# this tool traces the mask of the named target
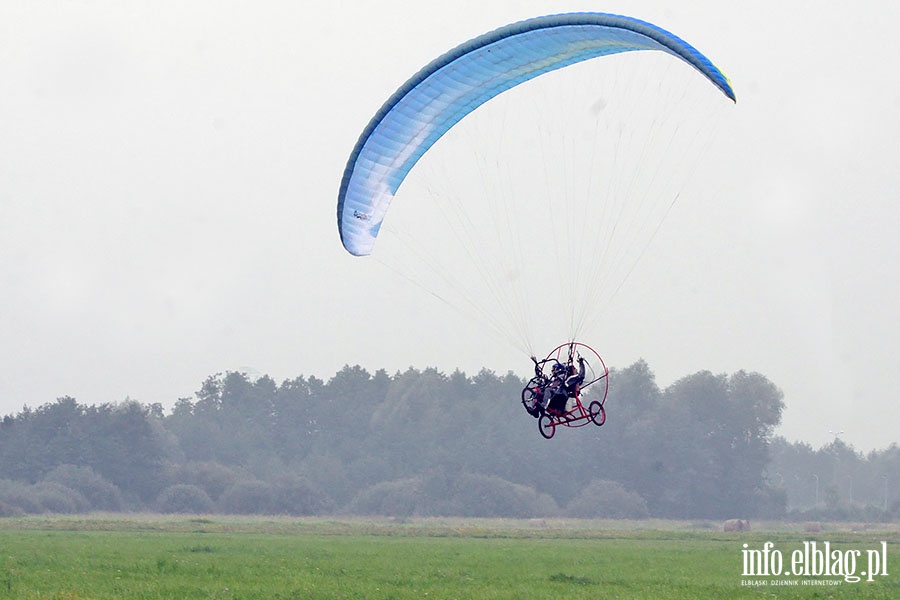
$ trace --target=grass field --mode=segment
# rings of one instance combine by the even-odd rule
[[[648,521],[616,522],[461,520],[425,520],[417,521],[257,519],[166,517],[147,515],[104,515],[87,517],[0,519],[0,599],[134,599],[441,598],[639,598],[662,599],[739,598],[900,598],[900,575],[895,564],[900,533],[895,529],[855,532],[845,528],[810,534],[775,525],[747,533],[722,533],[705,524]],[[760,548],[769,540],[788,555],[808,540],[827,541],[840,552],[876,548],[887,541],[887,575],[850,584],[839,577],[742,577],[742,547]],[[816,586],[799,585],[803,579],[818,581]]]

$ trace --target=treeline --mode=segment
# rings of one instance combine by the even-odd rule
[[[329,381],[301,376],[278,384],[267,376],[255,380],[235,372],[210,376],[193,398],[180,398],[168,413],[160,406],[133,402],[86,406],[69,397],[4,418],[0,427],[0,517],[30,513],[138,510],[169,512],[312,515],[340,513],[401,516],[604,517],[664,517],[675,518],[780,517],[807,501],[807,488],[793,486],[793,461],[805,448],[773,437],[784,406],[781,391],[762,375],[742,371],[728,376],[699,371],[661,390],[647,364],[642,361],[612,373],[605,426],[559,431],[552,441],[544,440],[519,402],[523,379],[484,370],[476,375],[412,369],[392,375],[347,366]],[[838,490],[830,497],[823,481],[822,499],[835,511],[845,505]],[[872,490],[858,487],[853,502],[871,502]],[[859,457],[858,471],[875,459]],[[900,481],[900,465],[895,457],[892,468]],[[894,502],[882,516],[898,511]]]
[[[772,459],[767,470],[767,479],[770,485],[785,492],[789,500],[789,513],[811,519],[854,520],[878,521],[900,518],[900,497],[896,490],[900,489],[900,448],[895,443],[885,449],[863,454],[839,439],[816,450],[806,443],[789,443],[782,438],[775,438],[771,448]]]

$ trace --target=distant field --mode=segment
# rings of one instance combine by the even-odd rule
[[[105,515],[85,517],[0,519],[0,598],[72,600],[139,599],[438,598],[637,598],[666,599],[731,598],[900,598],[900,533],[895,529],[853,531],[846,526],[812,534],[790,527],[764,524],[750,533],[723,533],[711,524],[656,521],[607,522],[597,521],[412,520],[405,522],[358,520],[163,517],[151,515]],[[855,573],[865,569],[866,551],[886,542],[887,575],[850,584],[839,577],[742,577],[743,544],[759,550],[769,540],[787,556],[810,540],[822,545],[827,540],[842,557],[858,549],[863,553]],[[800,586],[803,580],[816,580],[817,586]]]

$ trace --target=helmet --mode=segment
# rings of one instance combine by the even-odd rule
[[[552,365],[552,371],[553,375],[563,375],[566,371],[566,366],[561,363],[557,362]]]

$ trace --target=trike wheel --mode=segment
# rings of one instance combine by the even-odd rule
[[[555,433],[555,422],[552,416],[545,413],[539,418],[538,423],[539,430],[542,436],[547,439],[551,439]]]
[[[605,409],[600,402],[595,400],[589,406],[589,412],[591,421],[597,426],[601,426],[605,423],[606,417]]]
[[[541,378],[533,377],[522,391],[522,403],[528,413],[535,418],[539,418],[544,412],[541,402],[543,394]]]

